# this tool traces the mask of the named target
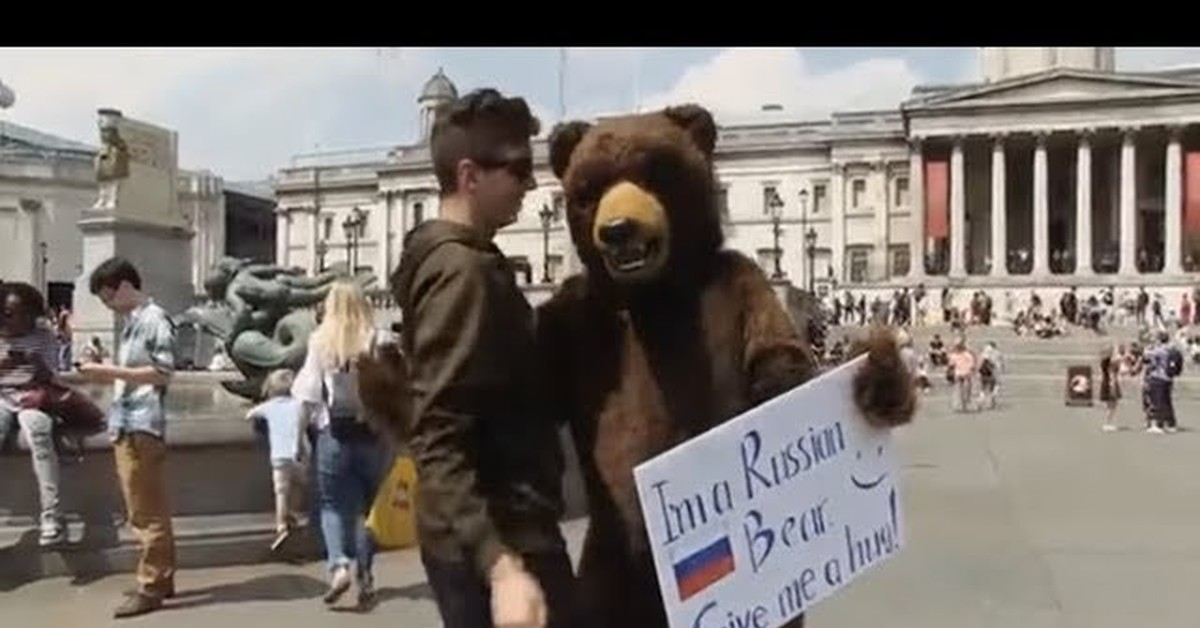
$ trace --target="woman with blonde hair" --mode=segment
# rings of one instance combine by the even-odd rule
[[[350,282],[334,283],[322,305],[321,322],[310,337],[305,362],[293,384],[292,395],[304,403],[305,412],[318,431],[316,450],[317,484],[321,526],[329,570],[329,589],[323,598],[326,604],[335,604],[351,586],[351,562],[355,564],[355,575],[359,589],[359,607],[368,608],[376,601],[372,570],[375,542],[366,528],[364,519],[372,504],[390,460],[385,440],[368,421],[357,394],[357,361],[383,342],[382,331],[374,329],[373,311],[360,287]]]

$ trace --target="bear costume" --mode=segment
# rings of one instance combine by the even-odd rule
[[[603,628],[668,628],[633,475],[633,467],[818,375],[818,367],[806,340],[797,330],[759,266],[740,253],[723,249],[723,232],[716,201],[713,159],[717,130],[712,115],[701,106],[687,105],[646,114],[558,125],[550,135],[550,165],[563,186],[572,241],[587,272],[568,278],[552,298],[538,308],[538,335],[551,378],[547,386],[573,434],[588,499],[590,519],[578,572],[585,615]],[[857,350],[870,353],[854,382],[856,403],[871,424],[890,427],[911,421],[917,399],[891,330],[877,327]],[[803,616],[786,625],[803,626]]]

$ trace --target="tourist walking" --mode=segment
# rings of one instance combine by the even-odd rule
[[[332,286],[323,304],[321,321],[309,340],[305,361],[292,386],[292,395],[303,403],[305,422],[311,422],[318,431],[315,456],[321,531],[326,551],[329,582],[324,601],[328,606],[337,603],[356,581],[358,588],[358,607],[364,610],[372,608],[377,598],[372,566],[377,544],[364,523],[391,460],[390,449],[381,429],[374,425],[358,401],[356,361],[388,340],[379,337],[383,332],[375,329],[373,311],[360,287],[348,281],[339,281]]]
[[[1101,377],[1099,391],[1099,399],[1106,406],[1105,419],[1101,430],[1107,432],[1116,432],[1118,428],[1115,423],[1115,417],[1119,402],[1122,396],[1119,378],[1121,371],[1121,363],[1124,358],[1122,349],[1114,346],[1101,351],[1099,369]]]
[[[141,550],[137,571],[138,588],[116,610],[113,616],[120,618],[141,615],[161,608],[164,599],[175,594],[176,549],[165,475],[167,448],[165,441],[165,396],[175,368],[175,330],[167,312],[143,292],[140,274],[133,264],[124,258],[114,257],[103,262],[91,273],[89,291],[114,313],[126,317],[113,364],[90,362],[79,365],[79,372],[90,381],[113,384],[113,400],[109,415],[109,430],[113,443],[113,453],[130,524],[138,538]]]
[[[949,373],[951,377],[953,388],[951,399],[952,409],[959,412],[966,412],[971,410],[973,405],[972,398],[973,379],[976,371],[976,356],[968,349],[965,338],[959,337],[955,342],[947,357],[949,365]]]
[[[564,465],[557,422],[544,401],[531,307],[516,283],[508,260],[493,241],[496,232],[517,219],[525,193],[535,186],[531,139],[539,127],[523,98],[507,98],[491,88],[470,92],[444,109],[431,131],[431,156],[441,191],[440,218],[420,224],[406,236],[403,258],[390,283],[403,312],[403,353],[408,357],[414,402],[414,431],[411,443],[421,482],[417,502],[418,546],[445,628],[489,628],[495,626],[571,628],[584,624],[576,615],[574,574],[558,522],[563,510],[561,484]]]

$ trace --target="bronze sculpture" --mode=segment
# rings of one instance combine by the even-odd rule
[[[337,264],[315,277],[308,277],[299,269],[235,258],[225,258],[213,265],[214,274],[205,282],[205,291],[211,300],[208,304],[192,307],[176,318],[177,322],[193,324],[222,341],[229,358],[246,379],[222,382],[227,391],[248,399],[258,399],[262,381],[270,371],[280,368],[298,369],[303,365],[308,338],[317,323],[314,309],[325,297],[332,283],[351,276],[345,264]],[[376,280],[372,274],[359,274],[352,278],[365,288]]]

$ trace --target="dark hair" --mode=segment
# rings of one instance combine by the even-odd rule
[[[140,276],[134,265],[128,260],[122,257],[112,257],[103,262],[92,271],[89,280],[89,290],[95,296],[104,288],[118,289],[122,282],[128,282],[133,288],[140,290],[142,286]]]
[[[16,295],[28,314],[36,318],[46,317],[47,313],[45,300],[41,292],[33,285],[22,282],[6,282],[0,285],[0,306],[4,305],[10,295]]]
[[[471,159],[486,168],[509,167],[513,160],[506,150],[527,145],[530,139],[540,131],[540,122],[532,113],[524,99],[519,97],[505,97],[496,89],[482,87],[437,108],[430,138],[431,159],[442,194],[457,192],[457,165],[463,159]],[[531,154],[520,158],[529,161],[529,171],[524,176],[531,175]]]

